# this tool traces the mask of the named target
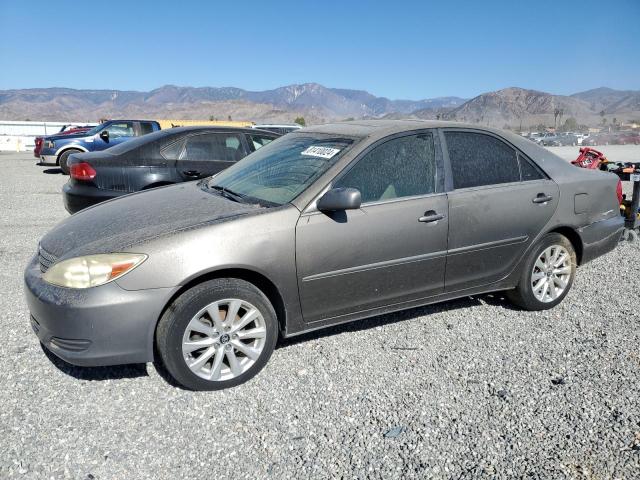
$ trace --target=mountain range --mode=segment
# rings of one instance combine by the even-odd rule
[[[286,86],[266,91],[250,91],[233,87],[182,87],[169,85],[147,92],[111,90],[82,90],[63,88],[48,88],[0,90],[0,120],[19,120],[96,121],[101,118],[221,119],[248,120],[259,122],[291,122],[298,116],[304,117],[309,124],[351,118],[413,118],[457,120],[496,126],[529,126],[541,123],[553,125],[555,121],[574,117],[578,123],[593,125],[602,122],[603,117],[610,121],[615,117],[622,121],[640,118],[640,91],[621,91],[603,87],[566,96],[513,87],[483,94],[471,99],[456,97],[442,97],[419,100],[395,100],[375,96],[365,91],[324,87],[316,83],[307,83]]]

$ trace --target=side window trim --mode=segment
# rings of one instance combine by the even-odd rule
[[[432,135],[434,143],[434,152],[436,163],[435,191],[431,193],[372,201],[362,203],[363,206],[370,206],[411,200],[438,195],[445,193],[444,186],[444,165],[441,144],[437,130],[433,128],[424,129],[409,131],[404,131],[381,138],[369,146],[361,152],[333,178],[330,183],[312,203],[314,205],[318,198],[337,183],[352,170],[359,161],[367,156],[371,151],[389,141],[404,137],[418,135],[427,133]]]

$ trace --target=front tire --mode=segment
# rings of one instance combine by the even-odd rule
[[[516,305],[526,310],[534,311],[550,309],[559,304],[568,293],[572,285],[577,267],[577,259],[575,251],[570,241],[562,235],[557,233],[551,233],[544,236],[532,249],[523,267],[517,287],[507,293],[508,298]]]
[[[237,279],[214,279],[195,286],[178,297],[162,316],[156,331],[156,344],[160,359],[169,374],[178,383],[191,390],[219,390],[242,384],[257,374],[267,363],[275,347],[278,336],[278,321],[273,307],[265,295],[251,283]]]
[[[58,163],[61,169],[65,175],[69,175],[68,157],[72,154],[79,153],[80,153],[80,150],[77,150],[73,149],[71,150],[67,150],[62,153],[59,157],[58,159]]]

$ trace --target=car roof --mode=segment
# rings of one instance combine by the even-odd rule
[[[278,136],[278,134],[274,132],[261,130],[253,128],[222,126],[211,125],[213,126],[202,125],[204,126],[188,126],[168,128],[157,132],[156,138],[161,137],[160,132],[164,132],[165,135],[170,135],[183,133],[200,132],[229,132],[255,134],[259,132],[270,135],[274,135]],[[153,134],[147,134],[152,136]]]
[[[301,132],[323,133],[359,137],[376,136],[384,136],[399,132],[419,129],[438,128],[467,128],[488,130],[491,131],[491,129],[477,125],[457,122],[430,120],[406,119],[408,120],[361,120],[331,123],[303,128]]]

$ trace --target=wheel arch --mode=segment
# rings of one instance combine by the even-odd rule
[[[81,146],[77,145],[70,145],[68,146],[64,146],[59,149],[56,153],[56,164],[59,165],[60,163],[60,158],[62,154],[70,150],[76,150],[82,153],[87,152],[89,151],[85,148]]]
[[[153,327],[153,334],[151,338],[153,356],[157,359],[157,353],[155,349],[157,328],[160,320],[176,299],[185,292],[197,285],[213,279],[228,278],[243,280],[253,285],[263,293],[271,303],[276,313],[280,332],[285,332],[287,316],[285,304],[279,290],[273,281],[264,275],[254,270],[241,267],[230,267],[202,273],[192,278],[179,288],[169,299],[161,311]]]
[[[577,264],[578,266],[582,264],[583,252],[584,248],[582,240],[579,234],[576,229],[568,226],[558,226],[546,233],[556,233],[560,234],[564,236],[569,240],[573,247],[576,253]]]

